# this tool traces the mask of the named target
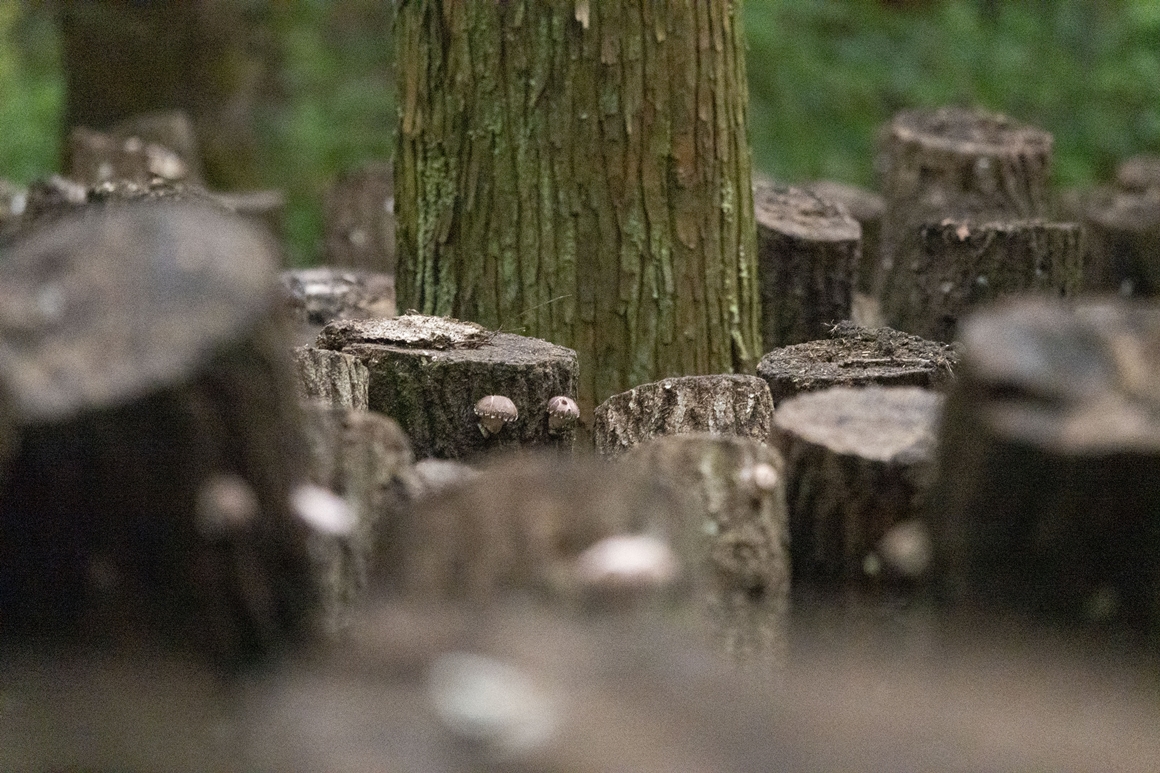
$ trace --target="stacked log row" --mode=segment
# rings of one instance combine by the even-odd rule
[[[888,328],[866,328],[845,320],[829,329],[829,338],[775,349],[764,356],[757,367],[757,374],[767,381],[775,406],[798,393],[822,390],[834,386],[915,386],[942,389],[953,379],[957,356],[953,347]]]
[[[282,272],[281,279],[287,308],[297,327],[297,339],[305,343],[313,342],[324,325],[336,319],[390,318],[396,315],[395,289],[393,277],[386,274],[331,267],[317,267],[306,269],[293,269]]]
[[[862,577],[867,556],[893,526],[919,516],[933,476],[936,427],[944,398],[936,393],[916,387],[869,387],[859,388],[838,387],[797,396],[780,405],[774,420],[786,466],[786,491],[795,583],[800,580],[843,581]]]
[[[548,421],[548,404],[554,396],[575,398],[577,367],[575,351],[532,338],[489,331],[474,323],[410,314],[391,319],[338,320],[330,323],[320,332],[316,347],[351,354],[367,367],[370,377],[368,406],[397,420],[411,440],[416,457],[463,458],[498,449],[537,446],[570,450],[576,427],[552,428]],[[485,430],[477,413],[477,401],[494,394],[510,399],[518,413],[496,433]]]
[[[18,449],[10,459],[0,498],[0,611],[5,631],[118,641],[139,636],[197,650],[221,663],[233,663],[263,654],[312,629],[319,595],[308,550],[309,528],[292,507],[291,494],[306,476],[306,455],[275,287],[273,246],[243,220],[203,201],[140,200],[90,205],[30,232],[0,260],[0,373],[19,432]]]
[[[755,215],[758,229],[758,267],[762,299],[762,337],[764,350],[815,339],[822,336],[829,325],[850,316],[852,286],[860,258],[861,226],[841,206],[801,189],[758,185],[754,192]]]
[[[772,421],[773,405],[767,385],[759,378],[741,375],[680,376],[642,385],[611,397],[596,408],[594,426],[595,446],[601,455],[615,456],[646,440],[664,435],[704,432],[745,436],[764,442],[768,439]]]
[[[916,280],[912,263],[921,250],[921,226],[952,218],[986,221],[1042,218],[1048,215],[1048,187],[1053,141],[1047,132],[1015,122],[1005,116],[953,108],[902,111],[884,128],[877,163],[886,205],[882,228],[882,257],[875,288],[888,325],[906,328],[898,323],[908,309],[911,284]]]
[[[951,341],[955,338],[958,320],[973,307],[1004,295],[1027,291],[1036,291],[1058,297],[1073,296],[1083,288],[1085,251],[1081,227],[1074,223],[1052,223],[1039,220],[1018,220],[983,222],[947,218],[939,223],[922,226],[916,252],[907,256],[911,279],[906,285],[897,287],[892,319],[901,328],[933,341]]]
[[[1160,627],[1160,389],[1160,314],[1154,307],[1123,302],[1074,304],[1023,298],[972,316],[963,328],[963,363],[948,405],[942,434],[938,479],[929,499],[941,591],[952,601],[1003,608],[1079,622],[1118,622],[1156,634]]]
[[[689,520],[670,525],[673,541],[694,576],[695,605],[708,617],[719,647],[736,662],[776,667],[784,664],[789,590],[789,538],[785,499],[785,469],[780,455],[764,443],[749,437],[697,433],[660,437],[637,445],[622,460],[683,494],[689,502],[682,511]]]

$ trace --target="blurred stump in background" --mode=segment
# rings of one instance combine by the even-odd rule
[[[372,162],[342,174],[326,191],[323,201],[324,231],[323,264],[386,274],[393,276],[395,272],[395,227],[393,181],[393,170],[390,162]]]

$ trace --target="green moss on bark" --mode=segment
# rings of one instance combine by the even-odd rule
[[[588,404],[635,385],[670,375],[750,370],[759,351],[758,308],[743,44],[737,3],[678,0],[661,4],[636,0],[466,2],[411,0],[400,7],[397,21],[401,126],[396,167],[400,307],[448,315],[547,339],[577,350],[580,361],[580,396]]]

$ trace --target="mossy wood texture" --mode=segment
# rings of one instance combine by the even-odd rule
[[[553,396],[575,396],[576,354],[572,350],[528,337],[487,331],[477,325],[419,315],[406,315],[390,320],[340,320],[329,323],[319,335],[318,347],[354,355],[369,371],[368,408],[384,413],[398,421],[411,440],[416,457],[463,458],[497,450],[540,445],[566,450],[573,446],[574,427],[554,432],[548,426],[547,405]],[[483,435],[475,409],[477,400],[489,395],[502,395],[513,401],[519,416],[495,434]]]
[[[401,307],[477,321],[487,326],[534,335],[575,349],[579,354],[581,402],[590,405],[628,387],[669,375],[721,372],[753,367],[758,345],[758,307],[744,53],[737,2],[609,0],[440,3],[418,0],[402,4],[397,17],[400,126],[396,173],[399,260],[398,285]]]

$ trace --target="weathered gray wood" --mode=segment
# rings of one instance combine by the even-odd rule
[[[281,276],[287,306],[296,324],[299,338],[312,342],[325,324],[337,319],[393,318],[396,314],[394,281],[390,275],[331,267],[285,270]]]
[[[888,328],[863,328],[846,320],[830,328],[829,338],[776,349],[765,355],[759,363],[757,374],[768,382],[775,405],[796,394],[824,389],[834,386],[912,386],[944,388],[953,378],[957,355],[953,347]]]
[[[618,464],[629,465],[648,477],[658,479],[687,498],[686,507],[678,512],[688,518],[669,527],[674,545],[694,576],[695,607],[709,618],[717,645],[735,662],[773,669],[784,666],[789,606],[790,565],[785,466],[779,453],[756,439],[697,433],[656,438],[635,447]]]
[[[368,409],[369,373],[366,368],[357,358],[341,352],[317,349],[310,346],[294,347],[293,353],[296,368],[299,397],[304,400],[317,400],[337,406],[364,410]]]
[[[934,110],[903,110],[884,128],[876,164],[882,179],[882,193],[886,201],[881,244],[882,258],[875,286],[888,325],[899,327],[895,316],[906,311],[907,292],[915,274],[905,258],[917,252],[921,226],[951,217],[990,220],[1042,218],[1048,216],[1048,182],[1052,153],[1052,138],[1049,133],[1017,122],[1005,116],[956,108]]]
[[[595,409],[594,433],[597,452],[609,456],[615,456],[646,440],[663,435],[696,432],[709,432],[745,436],[764,441],[769,437],[773,408],[767,385],[759,378],[740,375],[678,376],[639,386],[611,397]]]
[[[1160,246],[1160,187],[1136,191],[1102,187],[1082,193],[1072,205],[1078,208],[1087,233],[1090,247],[1085,282],[1086,290],[1114,292],[1124,295],[1154,296],[1160,293],[1160,261],[1157,257]]]
[[[795,582],[811,580],[856,580],[863,575],[863,561],[891,527],[920,514],[933,476],[936,429],[944,398],[937,393],[916,387],[867,387],[858,388],[836,387],[791,398],[779,405],[775,419],[778,444],[785,459],[786,490]]]
[[[853,290],[863,294],[872,293],[875,274],[880,261],[881,224],[885,209],[885,199],[877,193],[857,186],[831,180],[820,180],[804,183],[801,187],[822,199],[842,205],[861,226],[861,253],[854,273]]]
[[[0,611],[5,631],[121,641],[139,636],[197,650],[227,664],[256,656],[311,631],[317,599],[307,548],[309,529],[291,510],[290,493],[305,477],[305,454],[284,331],[278,319],[272,244],[240,219],[202,201],[137,201],[92,205],[29,233],[0,259],[0,376],[21,432],[0,496]]]
[[[885,311],[899,328],[931,340],[949,342],[955,339],[958,320],[971,309],[1005,295],[1022,292],[1038,292],[1059,297],[1073,296],[1083,288],[1085,248],[1081,226],[1075,223],[1056,223],[1039,220],[983,221],[948,218],[938,223],[923,226],[915,252],[896,254],[910,273],[909,280],[898,284]]]
[[[396,418],[411,440],[416,457],[461,458],[505,448],[540,446],[571,449],[575,428],[555,432],[549,431],[547,406],[552,397],[560,395],[575,397],[577,363],[574,351],[536,339],[488,331],[477,325],[444,318],[405,315],[389,320],[343,320],[329,323],[318,336],[318,347],[342,351],[358,358],[370,371],[369,408]],[[488,395],[503,395],[514,402],[519,417],[496,434],[484,434],[474,410],[477,401]]]
[[[398,546],[393,544],[397,538],[398,520],[409,499],[406,493],[412,456],[408,439],[395,421],[380,414],[314,402],[304,405],[304,432],[311,451],[311,481],[343,497],[354,518],[354,526],[316,554],[326,614],[325,625],[332,633],[349,626],[352,606],[366,590],[372,569],[389,555],[397,561]]]
[[[392,165],[388,162],[371,162],[342,174],[326,192],[323,199],[324,231],[323,260],[326,264],[394,275],[395,267],[395,226]]]
[[[1024,298],[976,314],[963,326],[963,365],[948,404],[940,440],[939,478],[929,498],[941,588],[948,598],[1082,621],[1119,622],[1160,635],[1160,537],[1155,514],[1160,511],[1160,315],[1154,306],[1113,301],[1072,304]]]
[[[754,202],[758,236],[758,267],[762,305],[762,342],[764,351],[780,346],[812,340],[822,335],[827,326],[850,316],[851,290],[861,253],[861,227],[843,207],[799,188],[754,186]]]

